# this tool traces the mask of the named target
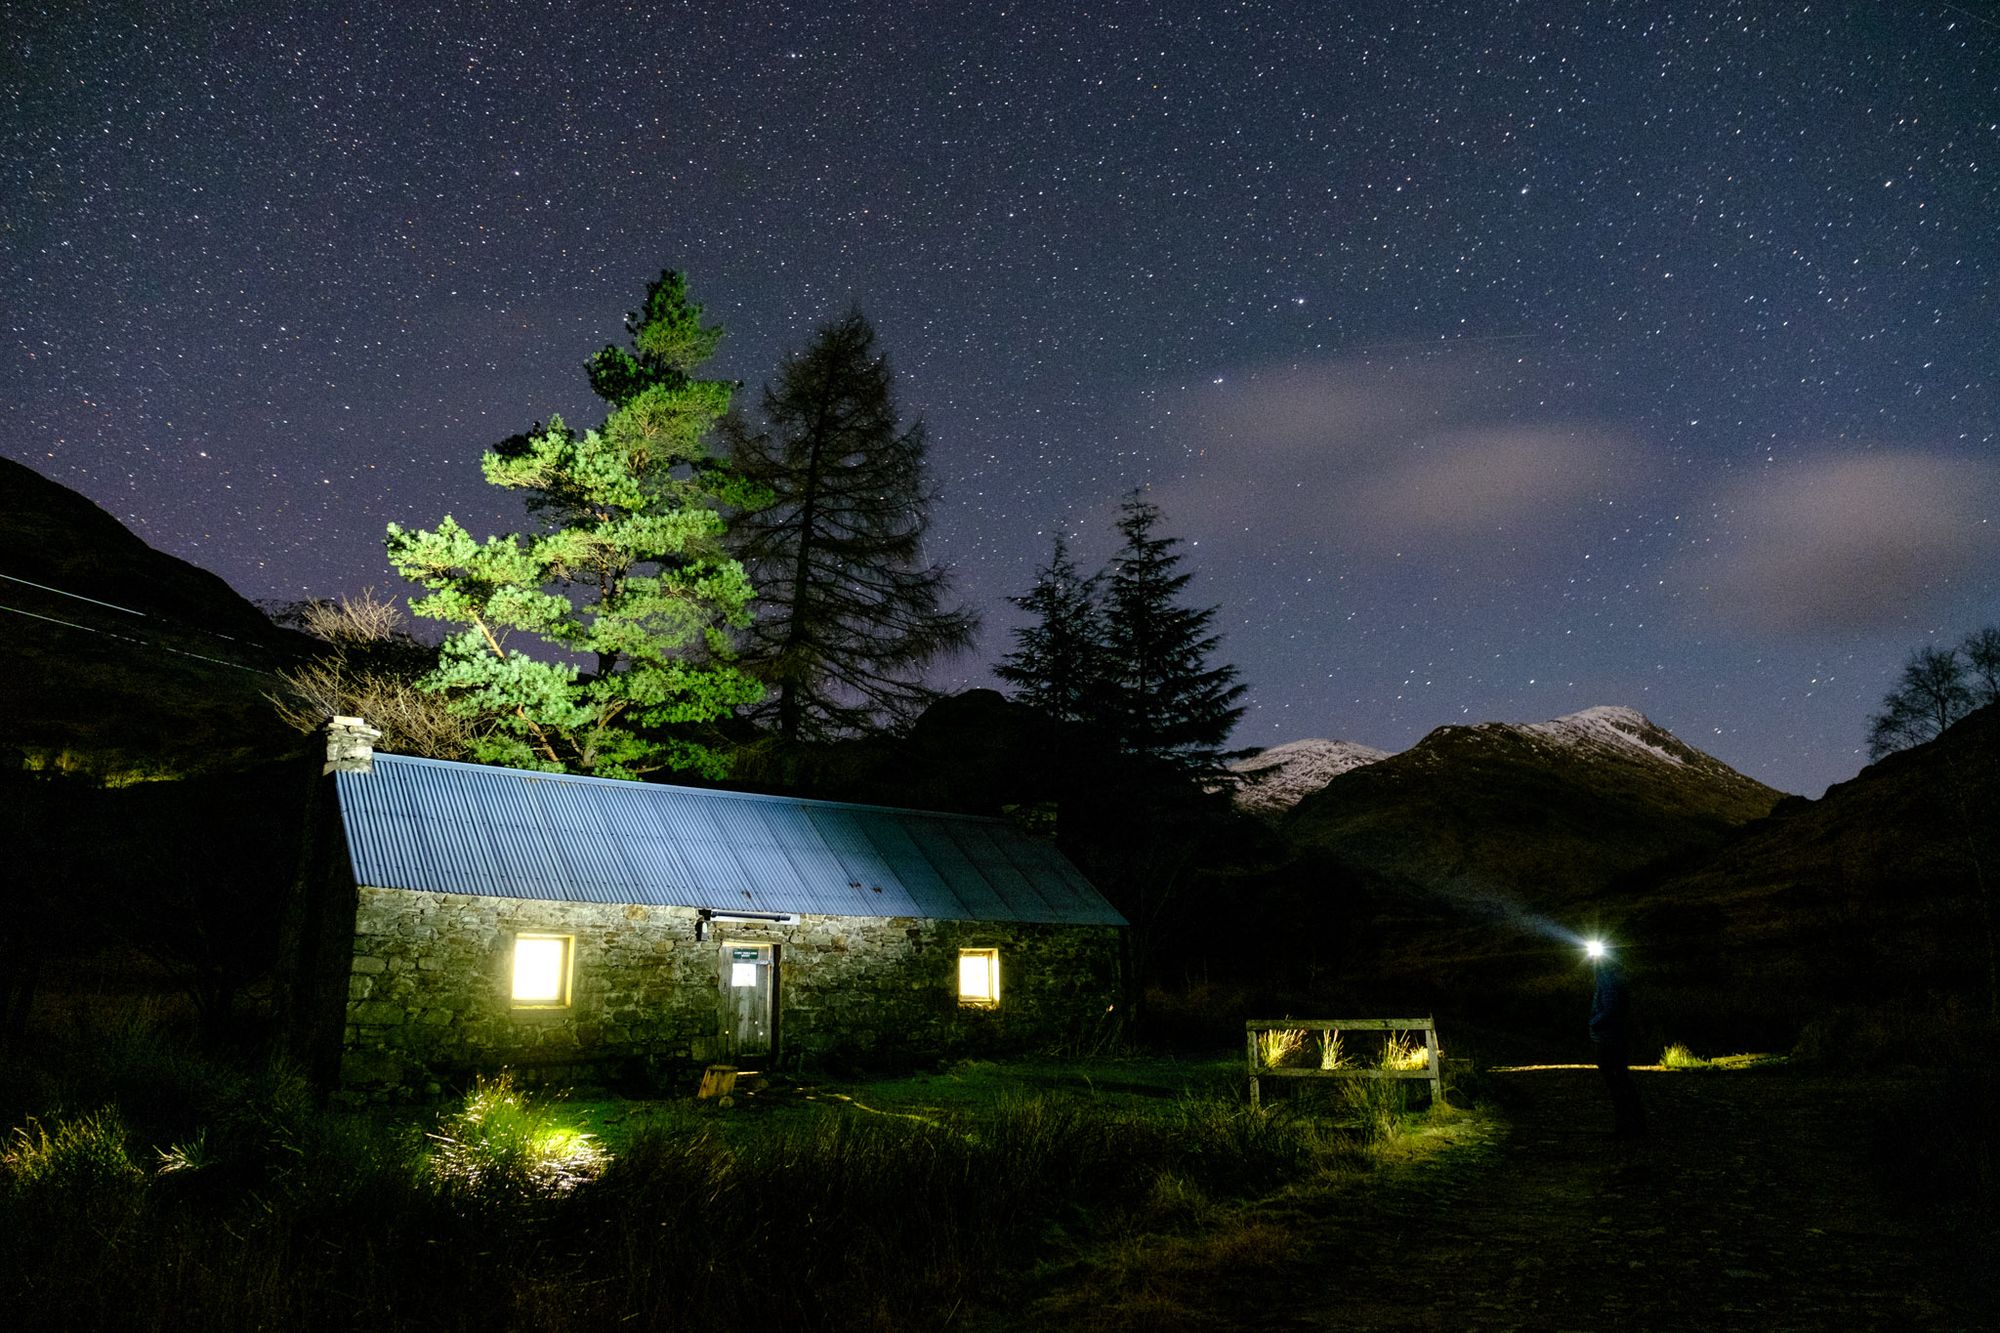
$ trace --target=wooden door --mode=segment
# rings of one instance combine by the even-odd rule
[[[776,981],[775,950],[772,944],[725,942],[721,945],[721,1010],[723,1042],[732,1061],[771,1055],[774,1043],[775,991]]]

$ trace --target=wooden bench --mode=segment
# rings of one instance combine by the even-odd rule
[[[1433,1017],[1418,1018],[1354,1019],[1254,1019],[1246,1021],[1246,1048],[1250,1103],[1253,1108],[1261,1106],[1261,1078],[1424,1079],[1429,1081],[1433,1106],[1442,1102],[1442,1088],[1439,1049]],[[1425,1064],[1421,1067],[1402,1069],[1345,1066],[1331,1069],[1315,1067],[1265,1065],[1261,1059],[1260,1034],[1271,1031],[1335,1032],[1346,1031],[1422,1032],[1425,1039]]]

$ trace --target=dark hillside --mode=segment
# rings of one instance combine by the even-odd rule
[[[1574,789],[1546,775],[1474,798],[1467,788],[1436,808],[1444,836],[1414,828],[1420,807],[1403,807],[1418,852],[1402,867],[1381,857],[1382,872],[1305,859],[1272,878],[1263,890],[1319,928],[1292,934],[1318,951],[1322,993],[1460,1014],[1526,1033],[1539,1031],[1580,1059],[1588,975],[1577,946],[1584,933],[1600,933],[1615,943],[1633,970],[1643,1046],[1670,1041],[1743,1043],[1784,1050],[1811,1028],[1818,1042],[1859,1022],[1904,1021],[1919,1042],[1922,1026],[1986,1007],[1990,964],[1979,883],[1992,886],[1999,856],[1991,812],[2000,808],[2000,710],[1988,707],[1927,745],[1887,758],[1815,801],[1787,797],[1768,817],[1730,829],[1688,819],[1681,844],[1648,830],[1630,790],[1596,805],[1605,846],[1591,846],[1590,826],[1577,803],[1537,816],[1532,799],[1571,801]],[[1539,891],[1528,868],[1553,864],[1523,829],[1538,829],[1574,857]],[[1436,847],[1450,837],[1467,850],[1456,881],[1424,882],[1420,868],[1443,863]],[[1481,846],[1492,846],[1500,889],[1474,890]],[[1335,780],[1334,788],[1392,766],[1386,761]],[[1593,886],[1576,871],[1587,865],[1600,878]],[[1634,866],[1636,845],[1656,858]],[[1499,837],[1487,830],[1496,818],[1508,821]]]
[[[2000,707],[1989,706],[1964,719],[1928,744],[1885,757],[1849,782],[1835,785],[1818,801],[1789,801],[1771,818],[1752,825],[1700,867],[1635,889],[1629,906],[1632,931],[1693,991],[1742,993],[1745,1004],[1794,1008],[1797,1022],[1811,1021],[1840,1006],[1985,1006],[1991,979],[1987,919],[2000,856]]]
[[[74,772],[99,781],[115,782],[239,768],[279,755],[296,740],[264,696],[278,685],[272,672],[307,648],[303,637],[278,629],[219,578],[179,559],[154,551],[96,505],[15,462],[0,460],[0,665],[9,687],[0,697],[0,766]]]
[[[1625,708],[1603,707],[1537,725],[1487,724],[1439,728],[1410,750],[1341,773],[1302,800],[1279,825],[1283,860],[1218,869],[1203,882],[1207,928],[1182,937],[1180,963],[1193,991],[1211,984],[1239,989],[1254,1007],[1475,1015],[1494,1024],[1558,1034],[1575,1002],[1584,930],[1617,922],[1631,887],[1704,860],[1782,797]],[[1216,930],[1221,920],[1244,923],[1241,931]]]
[[[6,1036],[44,1027],[61,1030],[73,1006],[109,1007],[96,1015],[130,1022],[157,1019],[197,1021],[210,1036],[234,1036],[247,1021],[253,1028],[267,1010],[282,920],[297,868],[310,802],[321,780],[316,743],[296,736],[292,755],[250,769],[107,789],[69,778],[0,772],[0,834],[9,849],[10,912],[0,924],[0,998]]]

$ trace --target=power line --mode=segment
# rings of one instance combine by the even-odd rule
[[[141,618],[147,618],[147,613],[47,585],[0,573],[1,579],[82,601],[89,602]]]
[[[143,648],[173,653],[190,658],[276,678],[277,673],[157,643],[150,642],[131,636],[68,621],[0,603],[0,610],[90,633]]]
[[[189,623],[176,617],[162,617],[71,591],[0,573],[0,579],[114,610],[140,618],[158,620],[182,631],[200,634],[264,652],[271,651],[266,645]],[[55,623],[70,624],[59,620]]]

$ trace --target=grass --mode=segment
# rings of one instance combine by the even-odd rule
[[[1703,1069],[1713,1067],[1712,1062],[1694,1055],[1685,1044],[1674,1043],[1667,1046],[1662,1053],[1660,1063],[1663,1068],[1671,1070]]]
[[[1350,1062],[1343,1049],[1340,1033],[1336,1030],[1329,1029],[1321,1032],[1319,1067],[1323,1070],[1332,1071],[1341,1069],[1348,1066]]]
[[[473,1198],[515,1198],[566,1194],[602,1173],[607,1157],[591,1133],[561,1122],[557,1103],[530,1098],[505,1073],[492,1080],[481,1078],[459,1107],[444,1117],[438,1129],[430,1133],[429,1165],[444,1187]]]
[[[1300,1029],[1269,1029],[1257,1033],[1258,1056],[1263,1066],[1275,1068],[1289,1064],[1304,1047],[1307,1033]]]
[[[1361,1179],[1370,1168],[1369,1132],[1296,1107],[1254,1113],[1244,1104],[1240,1060],[970,1063],[937,1073],[858,1085],[782,1086],[747,1094],[728,1112],[690,1102],[575,1101],[525,1093],[504,1079],[478,1083],[441,1112],[376,1114],[320,1111],[286,1066],[238,1067],[137,1037],[93,1044],[87,1057],[0,1072],[0,1105],[15,1119],[0,1156],[0,1287],[22,1294],[9,1310],[9,1327],[169,1326],[191,1309],[220,1327],[595,1328],[623,1323],[668,1329],[754,1322],[783,1327],[927,1327],[1006,1300],[1022,1275],[1146,1235],[1170,1238],[1186,1274],[1251,1253],[1240,1214],[1254,1199]]]
[[[1426,1044],[1412,1033],[1393,1032],[1386,1035],[1380,1059],[1380,1066],[1385,1070],[1408,1071],[1427,1067],[1428,1062],[1428,1052]]]
[[[1668,1070],[1688,1071],[1695,1070],[1730,1070],[1750,1068],[1758,1065],[1780,1062],[1784,1058],[1765,1053],[1741,1053],[1712,1057],[1698,1056],[1683,1043],[1672,1043],[1664,1048],[1659,1061],[1661,1068]]]

